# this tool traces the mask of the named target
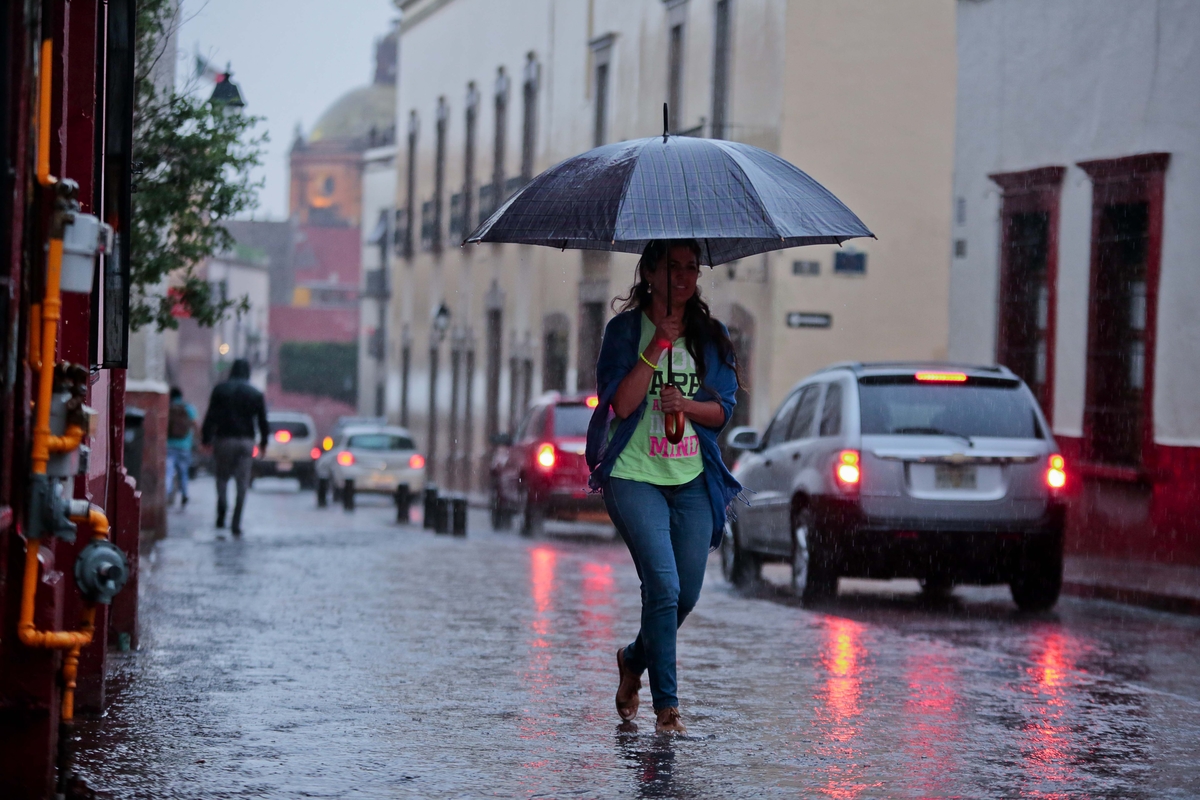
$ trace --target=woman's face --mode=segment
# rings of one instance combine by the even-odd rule
[[[698,261],[691,249],[685,246],[676,245],[670,248],[668,252],[653,270],[648,272],[645,276],[650,285],[652,296],[666,298],[669,279],[673,310],[680,308],[695,295],[700,268]]]

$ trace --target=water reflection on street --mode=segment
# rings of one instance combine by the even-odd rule
[[[1003,590],[959,590],[950,602],[930,604],[912,592],[845,584],[838,600],[805,610],[783,586],[736,592],[721,580],[714,561],[699,605],[680,633],[680,694],[689,736],[676,739],[655,736],[648,689],[636,725],[620,725],[613,706],[616,649],[634,638],[639,618],[639,585],[627,553],[619,543],[521,538],[488,530],[480,512],[465,540],[393,525],[387,503],[366,498],[355,513],[312,511],[309,496],[255,491],[242,540],[218,539],[201,509],[172,517],[180,528],[145,560],[142,650],[116,659],[111,707],[103,725],[84,722],[79,764],[92,785],[111,798],[643,797],[647,798],[826,797],[841,800],[893,797],[1189,797],[1200,782],[1193,744],[1200,739],[1200,621],[1067,598],[1054,613],[1028,618],[1016,613]],[[200,485],[195,508],[208,506]]]

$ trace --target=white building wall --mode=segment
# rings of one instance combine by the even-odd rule
[[[1200,6],[1191,0],[1055,0],[958,0],[958,87],[954,195],[967,201],[966,223],[954,227],[953,237],[967,240],[967,256],[952,262],[950,305],[950,356],[959,360],[990,363],[995,359],[999,257],[999,190],[986,175],[1052,165],[1066,166],[1060,211],[1054,420],[1056,433],[1081,436],[1085,388],[1091,221],[1091,183],[1077,162],[1152,152],[1171,152],[1166,184],[1154,386],[1155,438],[1162,444],[1200,444],[1200,271],[1196,262],[1200,246]]]
[[[369,244],[368,239],[376,229],[382,211],[386,210],[389,222],[387,247],[391,250],[391,233],[393,229],[397,174],[395,145],[367,150],[363,155],[361,234],[362,250],[361,261],[363,288],[365,288],[368,271],[381,269],[381,252],[378,244]],[[376,416],[376,387],[386,380],[381,364],[370,352],[369,341],[371,333],[379,324],[381,300],[364,296],[360,302],[360,323],[358,357],[358,413],[365,416]],[[395,259],[394,252],[388,252],[389,266]],[[387,305],[385,300],[382,304],[385,314]],[[387,395],[385,382],[385,405]]]

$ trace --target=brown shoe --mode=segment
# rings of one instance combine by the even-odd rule
[[[619,673],[619,685],[616,694],[616,706],[618,713],[623,720],[631,720],[636,716],[640,702],[639,691],[642,686],[640,676],[627,668],[624,661],[624,648],[617,650],[617,662]]]
[[[681,716],[677,707],[666,707],[656,711],[657,720],[655,729],[657,734],[669,734],[686,735],[686,728],[683,723]]]

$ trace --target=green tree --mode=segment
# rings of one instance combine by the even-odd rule
[[[265,134],[255,137],[251,132],[259,118],[228,113],[191,91],[176,91],[173,80],[174,64],[159,64],[179,22],[178,0],[141,0],[137,5],[137,27],[133,159],[140,169],[132,199],[130,264],[131,268],[130,328],[154,325],[159,330],[178,327],[178,318],[188,316],[209,327],[230,313],[242,313],[249,308],[247,298],[222,298],[195,270],[207,258],[233,248],[234,239],[220,223],[256,206],[260,183],[250,180],[251,169],[260,164]],[[156,79],[166,68],[168,80]]]

